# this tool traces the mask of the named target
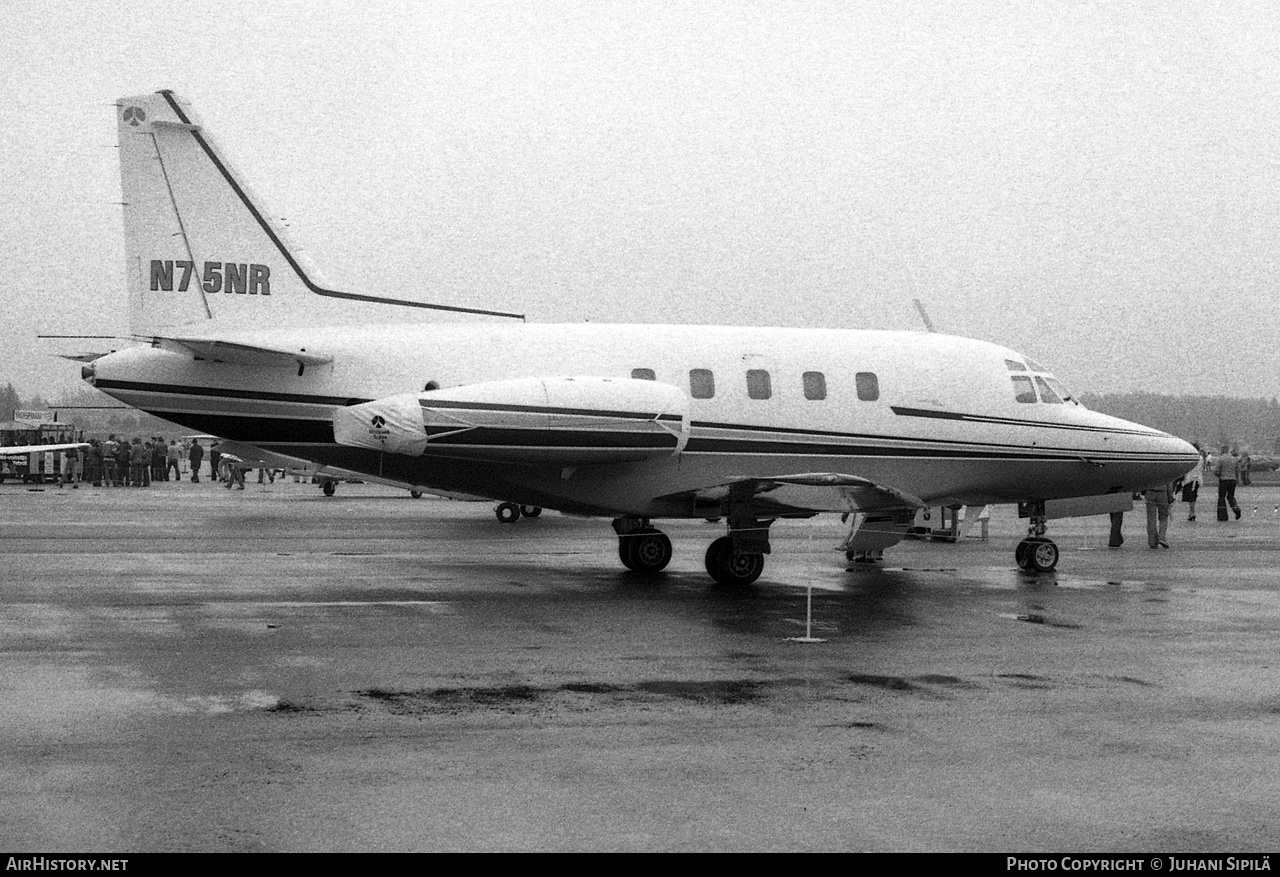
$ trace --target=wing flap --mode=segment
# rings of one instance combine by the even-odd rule
[[[701,504],[727,500],[749,503],[762,511],[865,512],[925,508],[924,501],[889,485],[880,484],[863,477],[844,473],[809,472],[764,476],[740,476],[723,483],[691,491],[694,501]]]

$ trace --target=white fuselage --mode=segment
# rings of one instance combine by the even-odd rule
[[[846,473],[900,490],[931,504],[1031,501],[1129,491],[1172,480],[1199,461],[1190,444],[1162,432],[1087,410],[1074,402],[1018,401],[1018,391],[1045,374],[1016,352],[984,342],[930,333],[695,326],[494,323],[311,328],[220,333],[245,344],[303,349],[332,358],[330,363],[297,367],[239,365],[141,346],[98,359],[89,380],[126,403],[191,428],[281,453],[417,485],[590,514],[697,517],[708,510],[690,499],[697,490],[737,478],[813,473]],[[648,377],[689,394],[689,440],[680,452],[639,461],[572,467],[455,459],[448,456],[397,457],[335,444],[331,419],[336,408],[394,395],[524,377]],[[842,509],[808,500],[794,506],[795,513]]]

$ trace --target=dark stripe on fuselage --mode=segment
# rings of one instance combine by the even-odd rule
[[[917,458],[1081,462],[1081,455],[1075,450],[997,448],[983,449],[961,449],[942,446],[920,447],[724,439],[700,439],[694,436],[688,443],[685,453],[866,458],[910,457]],[[256,445],[294,444],[335,445],[331,422],[316,420],[177,412],[147,406],[146,412],[198,431]],[[493,430],[485,438],[471,436],[482,430],[466,430],[446,439],[431,441],[428,447],[439,453],[446,453],[452,448],[462,451],[469,447],[511,447],[524,449],[578,447],[675,447],[674,437],[649,436],[656,444],[639,446],[636,434],[626,433],[615,436],[612,443],[597,441],[599,434],[574,432],[561,437],[551,430]],[[1178,462],[1180,455],[1157,452],[1136,452],[1122,455],[1092,455],[1088,459],[1095,463],[1143,462]]]
[[[366,398],[283,393],[278,391],[259,391],[100,379],[93,386],[105,391],[114,389],[185,396],[310,404],[335,407],[344,407],[374,401]],[[926,442],[933,445],[959,445],[998,448],[1008,448],[1008,444],[955,439],[918,438],[772,426],[750,425],[692,420],[691,427],[700,430],[722,430],[760,432],[783,435],[859,440]],[[895,414],[963,422],[1083,431],[1109,434],[1159,437],[1159,433],[1090,426],[1059,424],[890,406]],[[592,410],[506,405],[499,403],[468,403],[442,402],[438,405],[430,405],[423,399],[422,405],[437,410],[451,408],[485,410],[502,410],[524,413],[549,413],[671,421],[679,422],[680,416]],[[1069,454],[1082,453],[1077,449],[1057,449]],[[690,450],[694,450],[693,441],[717,441],[713,439],[691,439]]]
[[[332,422],[320,420],[209,414],[196,412],[176,412],[150,407],[140,409],[153,415],[190,428],[200,433],[257,445],[280,443],[326,445],[335,444]]]
[[[1156,431],[1075,424],[970,414],[911,408],[891,405],[890,410],[896,415],[903,416],[987,424],[1056,429],[1124,435],[1149,436],[1160,435]]]
[[[98,389],[108,391],[115,389],[129,391],[209,398],[222,398],[261,401],[298,403],[337,407],[344,407],[373,401],[365,398],[339,397],[284,393],[277,391],[260,391],[180,385],[146,383],[142,382],[99,379],[92,384]]]
[[[673,421],[678,422],[682,419],[680,415],[608,410],[552,407],[532,405],[521,405],[501,403],[463,402],[447,400],[434,401],[430,399],[420,399],[420,405],[425,410],[437,411],[460,410],[496,411],[515,413],[526,413],[571,416],[605,417],[623,419]]]
[[[1015,445],[964,440],[849,433],[806,429],[696,421],[685,452],[700,453],[870,457],[925,457],[966,459],[1079,460],[1087,455],[1081,449],[1053,447],[1021,448]],[[332,422],[305,418],[168,412],[154,407],[145,407],[151,414],[213,434],[251,443],[293,442],[333,443]],[[275,402],[288,402],[340,407],[371,401],[367,399],[108,380],[98,380],[97,388],[204,398],[220,398]],[[1182,456],[1161,451],[1131,451],[1102,455],[1096,451],[1086,453],[1091,462],[1176,461]],[[825,442],[807,442],[758,437],[738,438],[699,436],[696,430],[717,430],[842,440]],[[510,436],[521,432],[530,447],[564,447],[573,445],[538,440],[547,430],[505,430]],[[434,446],[487,444],[468,440],[432,441]],[[460,437],[477,432],[477,428],[453,427],[445,431]],[[674,436],[654,434],[655,447],[665,447],[667,442],[674,444]],[[976,415],[958,415],[949,419],[978,423],[985,421]],[[1002,425],[1054,426],[1032,421],[1014,421]],[[1144,435],[1152,434],[1097,428],[1095,432]],[[205,428],[211,423],[227,423],[225,429]],[[637,436],[632,433],[622,433],[628,442]],[[498,406],[511,411],[517,406]],[[514,445],[505,439],[497,444]],[[578,446],[600,447],[593,443]]]
[[[442,438],[430,438],[426,448],[458,448],[482,446],[491,447],[524,448],[552,447],[559,448],[605,448],[674,449],[679,442],[676,436],[664,433],[649,433],[547,429],[518,429],[479,427],[460,430],[456,428],[434,433]]]

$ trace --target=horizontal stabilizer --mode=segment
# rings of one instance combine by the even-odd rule
[[[211,338],[157,337],[152,341],[154,346],[186,353],[211,361],[259,367],[269,367],[274,366],[291,367],[332,363],[333,356],[310,353],[304,348],[297,349],[246,344]]]

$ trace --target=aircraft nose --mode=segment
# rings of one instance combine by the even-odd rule
[[[1166,474],[1169,481],[1184,474],[1194,466],[1199,464],[1201,459],[1198,450],[1189,442],[1170,435],[1165,441],[1166,451],[1170,458]]]

